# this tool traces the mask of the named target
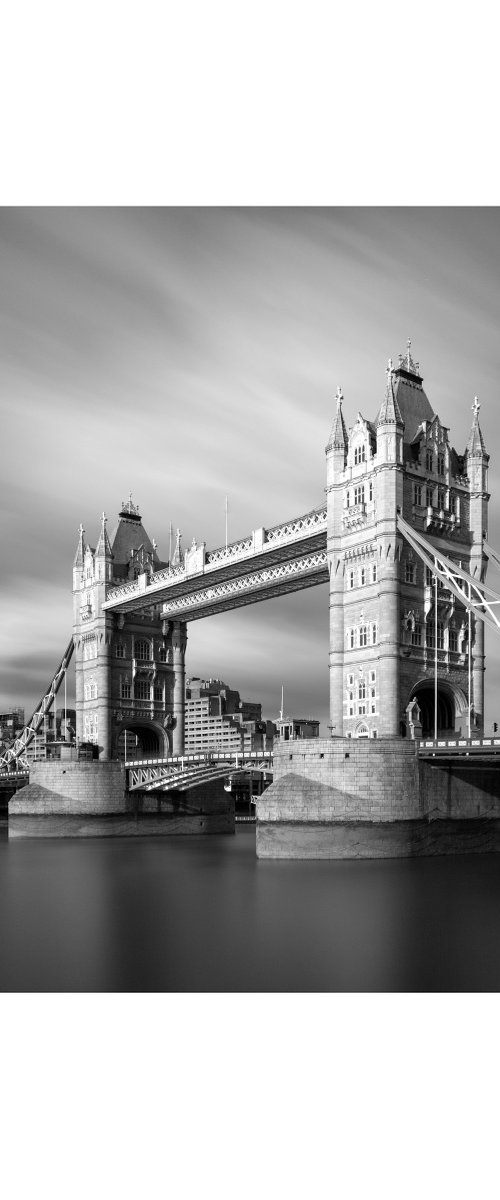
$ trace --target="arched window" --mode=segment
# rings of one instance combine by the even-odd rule
[[[135,643],[135,656],[137,660],[146,661],[151,661],[151,646],[149,641],[145,640],[137,640]]]

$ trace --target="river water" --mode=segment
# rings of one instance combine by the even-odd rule
[[[14,840],[0,839],[0,991],[128,992],[495,991],[500,990],[500,857],[494,854],[405,860],[320,862],[256,860],[254,826],[240,826],[234,836]]]

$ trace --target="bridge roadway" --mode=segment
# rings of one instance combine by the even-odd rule
[[[182,790],[194,788],[221,778],[243,774],[251,770],[261,771],[264,775],[272,773],[273,757],[272,751],[228,753],[214,751],[210,752],[170,757],[127,761],[125,765],[127,777],[127,787],[129,791]]]
[[[204,544],[185,550],[183,565],[165,569],[109,589],[103,610],[126,613],[159,607],[165,619],[193,620],[276,596],[328,582],[327,545],[327,514],[324,506],[274,527],[254,530],[248,537],[212,551],[206,551]]]
[[[499,760],[500,754],[500,738],[493,738],[450,739],[421,739],[418,746],[419,757],[426,758],[452,759],[461,758],[480,759],[484,761]]]
[[[127,774],[127,786],[129,791],[144,790],[182,790],[199,786],[217,779],[245,773],[251,770],[259,770],[266,774],[272,774],[273,764],[273,751],[254,752],[229,754],[222,752],[211,752],[156,759],[132,760],[125,763]],[[469,764],[492,761],[500,762],[500,738],[464,739],[423,739],[416,743],[419,757],[426,759],[452,760],[469,759]]]

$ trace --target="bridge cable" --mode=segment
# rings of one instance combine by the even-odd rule
[[[74,648],[73,637],[68,645],[64,654],[47,690],[34,711],[32,716],[20,735],[13,744],[0,759],[0,768],[7,768],[13,763],[18,763],[28,769],[29,763],[23,756],[25,751],[36,735],[46,715],[51,708],[57,692],[71,660]]]

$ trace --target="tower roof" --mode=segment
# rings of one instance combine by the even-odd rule
[[[394,389],[392,359],[389,357],[387,369],[387,380],[385,397],[378,414],[377,423],[378,426],[389,423],[404,424]]]
[[[341,449],[347,452],[348,442],[348,437],[343,415],[342,410],[342,406],[343,394],[340,386],[338,386],[336,396],[337,403],[335,416],[327,448]]]
[[[142,547],[151,554],[155,562],[159,564],[159,560],[156,549],[142,525],[142,520],[138,506],[133,505],[130,496],[127,504],[122,503],[122,507],[119,513],[118,523],[112,532],[110,540],[110,550],[117,565],[126,565],[130,560],[131,552],[137,551]]]
[[[467,445],[467,456],[489,458],[486,452],[483,436],[480,428],[478,416],[480,408],[480,404],[476,395],[472,408],[474,416],[471,431]]]
[[[85,531],[82,524],[80,524],[79,531],[79,537],[74,562],[74,567],[83,567],[85,550],[86,548],[84,540],[84,535]]]
[[[106,525],[107,519],[105,514],[103,511],[101,519],[101,530],[96,549],[95,554],[100,557],[114,558],[107,532]]]
[[[399,355],[399,363],[392,373],[393,395],[405,429],[404,436],[405,442],[411,442],[414,438],[418,428],[424,421],[428,422],[432,421],[435,415],[422,386],[423,380],[420,373],[419,362],[415,363],[411,355],[411,340],[408,338],[406,355]],[[380,414],[376,423],[380,422]]]

